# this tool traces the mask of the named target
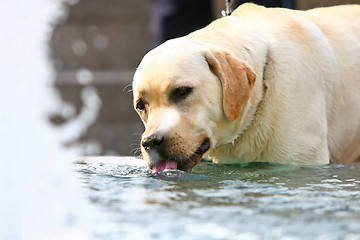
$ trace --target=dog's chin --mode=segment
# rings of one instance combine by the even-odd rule
[[[184,157],[180,156],[168,156],[162,159],[167,159],[165,160],[159,161],[157,164],[152,166],[150,164],[149,166],[153,173],[156,173],[167,169],[167,166],[172,166],[170,167],[174,168],[187,172],[191,172],[193,167],[197,165],[200,161],[204,155],[210,148],[211,143],[210,142],[209,138],[205,138],[198,148],[190,157],[188,156]]]
[[[195,166],[199,163],[203,156],[210,148],[210,142],[209,138],[205,138],[204,140],[199,147],[187,161],[186,160],[184,166],[179,166],[179,169],[185,171],[190,172],[194,166]]]

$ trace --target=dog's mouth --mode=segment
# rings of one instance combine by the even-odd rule
[[[152,173],[158,173],[164,171],[164,170],[177,169],[188,172],[192,170],[192,168],[198,164],[202,158],[205,153],[210,149],[210,142],[209,138],[205,138],[204,140],[199,147],[193,154],[190,158],[188,158],[185,160],[179,161],[165,160],[161,161],[156,165],[152,168]]]

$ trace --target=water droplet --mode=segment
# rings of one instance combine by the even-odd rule
[[[108,44],[108,38],[106,36],[102,35],[98,34],[100,35],[95,36],[93,40],[93,43],[96,49],[101,50],[105,50],[103,49],[107,48]]]
[[[74,117],[76,113],[76,109],[75,109],[74,105],[68,103],[64,103],[62,108],[61,111],[61,115],[63,118],[68,119]]]
[[[87,69],[79,69],[76,73],[76,79],[79,83],[83,85],[87,85],[91,83],[93,80],[93,74]]]
[[[80,57],[85,55],[87,51],[87,44],[82,40],[76,39],[78,40],[74,40],[71,46],[73,52],[76,56]]]

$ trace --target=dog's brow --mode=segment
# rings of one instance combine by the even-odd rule
[[[141,99],[145,98],[146,94],[147,96],[148,91],[146,89],[142,89],[138,91],[138,100]]]

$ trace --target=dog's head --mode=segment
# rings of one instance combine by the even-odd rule
[[[145,126],[145,130],[142,136],[141,143],[142,154],[151,169],[156,172],[170,166],[189,172],[201,159],[205,153],[216,145],[222,137],[229,138],[236,133],[231,132],[229,126],[242,116],[245,105],[249,98],[257,76],[249,65],[245,62],[237,58],[233,54],[222,49],[214,48],[192,43],[192,40],[177,39],[166,43],[148,53],[141,62],[135,74],[133,83],[134,105],[135,109],[141,118]]]

